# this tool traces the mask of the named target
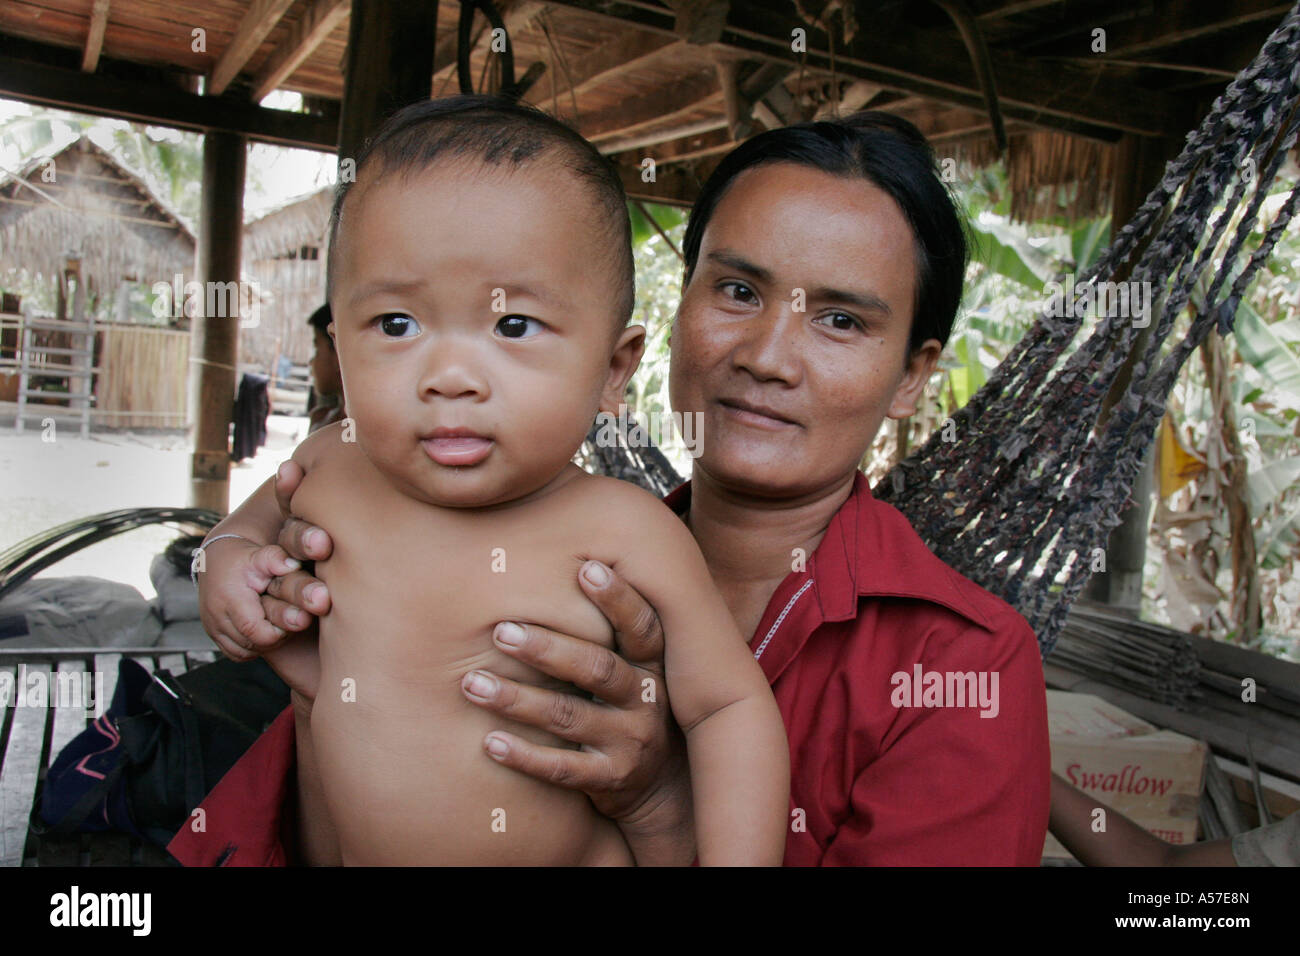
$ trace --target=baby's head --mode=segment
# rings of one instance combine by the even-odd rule
[[[370,459],[404,493],[439,505],[466,507],[500,504],[541,491],[562,473],[601,409],[614,412],[644,347],[644,329],[626,326],[633,307],[633,268],[626,200],[618,175],[591,145],[558,121],[530,107],[490,96],[460,96],[409,105],[387,121],[358,157],[355,183],[342,182],[334,203],[327,271],[335,341],[356,440]]]

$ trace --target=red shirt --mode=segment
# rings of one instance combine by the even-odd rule
[[[833,519],[804,570],[792,572],[775,591],[750,645],[769,680],[784,719],[791,748],[791,829],[785,865],[1039,865],[1048,824],[1050,767],[1045,690],[1037,641],[1027,622],[1010,607],[935,558],[896,508],[872,498],[865,475],[858,473],[850,496]],[[293,714],[287,710],[204,800],[206,832],[183,828],[167,849],[186,865],[283,865],[294,763]],[[689,505],[689,481],[664,499],[679,514]]]
[[[1013,608],[957,573],[932,554],[899,511],[871,496],[867,479],[859,471],[852,490],[803,570],[790,573],[775,591],[750,645],[770,682],[782,714],[790,743],[792,828],[785,855],[785,865],[1040,865],[1048,819],[1050,756],[1041,656],[1033,630]],[[679,514],[689,506],[689,481],[664,499]],[[977,703],[981,674],[990,706],[923,706],[928,703]],[[947,677],[973,673],[977,693],[968,695],[970,683]],[[943,677],[943,695],[933,691],[935,673]]]

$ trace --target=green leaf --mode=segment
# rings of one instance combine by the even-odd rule
[[[1055,275],[1056,270],[1050,258],[1029,244],[1025,237],[1008,224],[994,221],[984,222],[975,219],[971,221],[972,229],[979,234],[976,238],[975,258],[992,271],[1021,284],[1031,290],[1039,291]]]
[[[1260,470],[1250,473],[1247,477],[1247,485],[1249,504],[1252,514],[1260,514],[1292,486],[1300,476],[1300,455],[1267,462]]]
[[[1109,215],[1100,218],[1089,220],[1071,230],[1071,247],[1076,270],[1082,273],[1094,264],[1109,241],[1111,219]]]
[[[1287,322],[1269,325],[1247,301],[1241,301],[1234,327],[1236,347],[1243,359],[1252,366],[1273,389],[1293,399],[1293,407],[1300,409],[1300,358],[1290,343],[1298,341],[1292,337],[1289,343],[1278,330],[1284,334],[1293,331]]]

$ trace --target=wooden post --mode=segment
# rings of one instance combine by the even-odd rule
[[[1105,570],[1093,573],[1085,590],[1085,597],[1136,619],[1141,613],[1143,573],[1154,486],[1154,455],[1149,447],[1130,493],[1134,505],[1121,513],[1121,523],[1112,532],[1105,550]],[[1176,153],[1170,140],[1127,134],[1116,144],[1115,183],[1112,198],[1112,239],[1132,217],[1163,174],[1166,162]],[[1138,334],[1128,357],[1104,402],[1098,424],[1104,423],[1131,383],[1133,365],[1149,343],[1151,329],[1149,325]]]
[[[431,97],[438,3],[411,3],[407,0],[352,0],[339,138],[339,160],[355,158],[366,138],[374,132],[385,118],[403,106]]]
[[[191,408],[196,409],[192,466],[191,505],[226,513],[229,509],[229,432],[235,395],[240,318],[237,312],[234,316],[205,315],[208,297],[205,293],[203,303],[192,320],[190,381]],[[203,176],[198,252],[198,280],[206,290],[209,282],[240,282],[240,252],[247,143],[243,136],[222,132],[208,132],[204,139]],[[226,296],[212,296],[217,303],[227,302]]]

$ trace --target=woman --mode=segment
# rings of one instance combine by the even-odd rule
[[[886,114],[863,113],[841,122],[789,127],[755,136],[726,157],[705,185],[686,230],[684,294],[672,331],[670,390],[675,413],[701,415],[703,440],[690,480],[665,499],[695,534],[715,581],[773,686],[791,745],[792,794],[787,864],[1038,864],[1048,818],[1049,758],[1041,663],[1033,632],[1015,611],[938,561],[894,508],[873,499],[858,466],[884,419],[911,416],[951,329],[961,292],[967,250],[959,218],[935,171],[934,156],[913,126]],[[641,701],[642,678],[662,678],[662,640],[654,610],[610,570],[589,561],[579,583],[618,631],[621,656],[527,624],[523,644],[501,650],[595,696],[592,701],[473,672],[463,682],[467,700],[581,745],[575,750],[541,747],[501,731],[487,735],[485,752],[508,767],[588,793],[599,810],[619,822],[639,863],[688,863],[694,858],[689,779],[666,699]],[[329,609],[323,583],[266,556],[256,574],[270,583],[260,609],[222,609],[229,622],[216,641],[230,657],[245,658],[310,624],[310,615]],[[331,545],[325,532],[290,519],[279,540],[298,559],[324,559]],[[207,571],[246,581],[249,569],[223,565],[218,541],[207,554]],[[284,509],[300,475],[286,467],[277,488]],[[256,786],[257,775],[238,776],[237,786]]]

